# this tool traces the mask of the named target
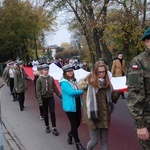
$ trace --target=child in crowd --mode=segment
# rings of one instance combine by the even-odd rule
[[[38,65],[37,68],[38,69],[33,71],[34,77],[34,81],[35,91],[35,95],[38,100],[37,96],[36,89],[36,84],[37,80],[39,77],[40,76],[43,74],[43,66],[42,65]],[[43,120],[44,119],[43,112],[43,106],[41,103],[39,106],[40,116],[40,120]]]
[[[68,118],[70,122],[71,128],[71,129],[68,133],[68,138],[67,140],[68,144],[72,144],[72,138],[74,138],[76,144],[77,150],[84,150],[83,146],[81,145],[80,140],[78,136],[78,129],[80,125],[81,121],[81,96],[83,92],[83,90],[79,90],[78,87],[74,74],[73,68],[72,65],[68,64],[68,65],[63,66],[63,77],[60,81],[60,85],[62,92],[62,100],[63,110],[65,111]]]
[[[61,95],[55,83],[54,78],[49,75],[49,65],[45,64],[43,64],[43,74],[37,79],[36,86],[36,91],[39,104],[41,107],[43,104],[44,118],[46,129],[46,133],[50,133],[49,120],[48,113],[48,109],[49,109],[51,117],[52,127],[52,133],[57,136],[59,134],[56,127],[56,122],[55,109],[54,92],[55,92],[58,97],[61,98]]]

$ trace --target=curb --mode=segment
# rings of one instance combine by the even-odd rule
[[[15,142],[7,131],[7,129],[3,126],[2,125],[3,132],[2,130],[2,134],[8,145],[10,149],[11,150],[20,150],[16,144]]]
[[[2,116],[2,132],[3,136],[8,144],[10,148],[10,150],[26,150],[21,143],[11,128],[8,124],[9,123],[5,123],[7,122],[4,118],[4,116]]]

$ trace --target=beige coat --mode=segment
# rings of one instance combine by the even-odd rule
[[[117,59],[113,61],[113,63],[111,71],[112,75],[116,77],[121,77],[122,76],[122,72],[123,72],[125,76],[126,72],[125,60],[122,61],[122,67],[120,61]]]

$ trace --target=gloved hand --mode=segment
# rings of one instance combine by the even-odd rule
[[[119,98],[121,93],[117,90],[114,90],[111,94],[111,99],[114,104],[116,104]]]

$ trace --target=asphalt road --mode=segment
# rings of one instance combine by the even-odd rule
[[[15,142],[19,150],[76,150],[75,144],[68,145],[66,141],[67,137],[67,133],[70,127],[68,120],[65,114],[62,109],[61,102],[60,98],[55,97],[56,103],[56,107],[57,127],[59,131],[60,135],[56,137],[50,133],[49,134],[45,133],[45,128],[44,121],[39,120],[39,113],[37,101],[35,98],[33,82],[28,82],[28,90],[26,93],[25,107],[26,107],[24,111],[20,111],[18,102],[13,102],[12,96],[10,95],[9,88],[5,85],[0,91],[0,95],[2,115],[2,120],[8,132],[14,143]],[[142,149],[139,143],[133,126],[133,122],[130,114],[126,106],[126,100],[120,99],[116,106],[115,111],[112,116],[111,121],[109,132],[109,150],[142,150]],[[79,133],[80,139],[84,147],[85,147],[89,139],[89,135],[87,125],[82,123],[79,129]],[[93,150],[100,150],[100,141],[97,147]],[[14,150],[18,150],[15,147]]]

